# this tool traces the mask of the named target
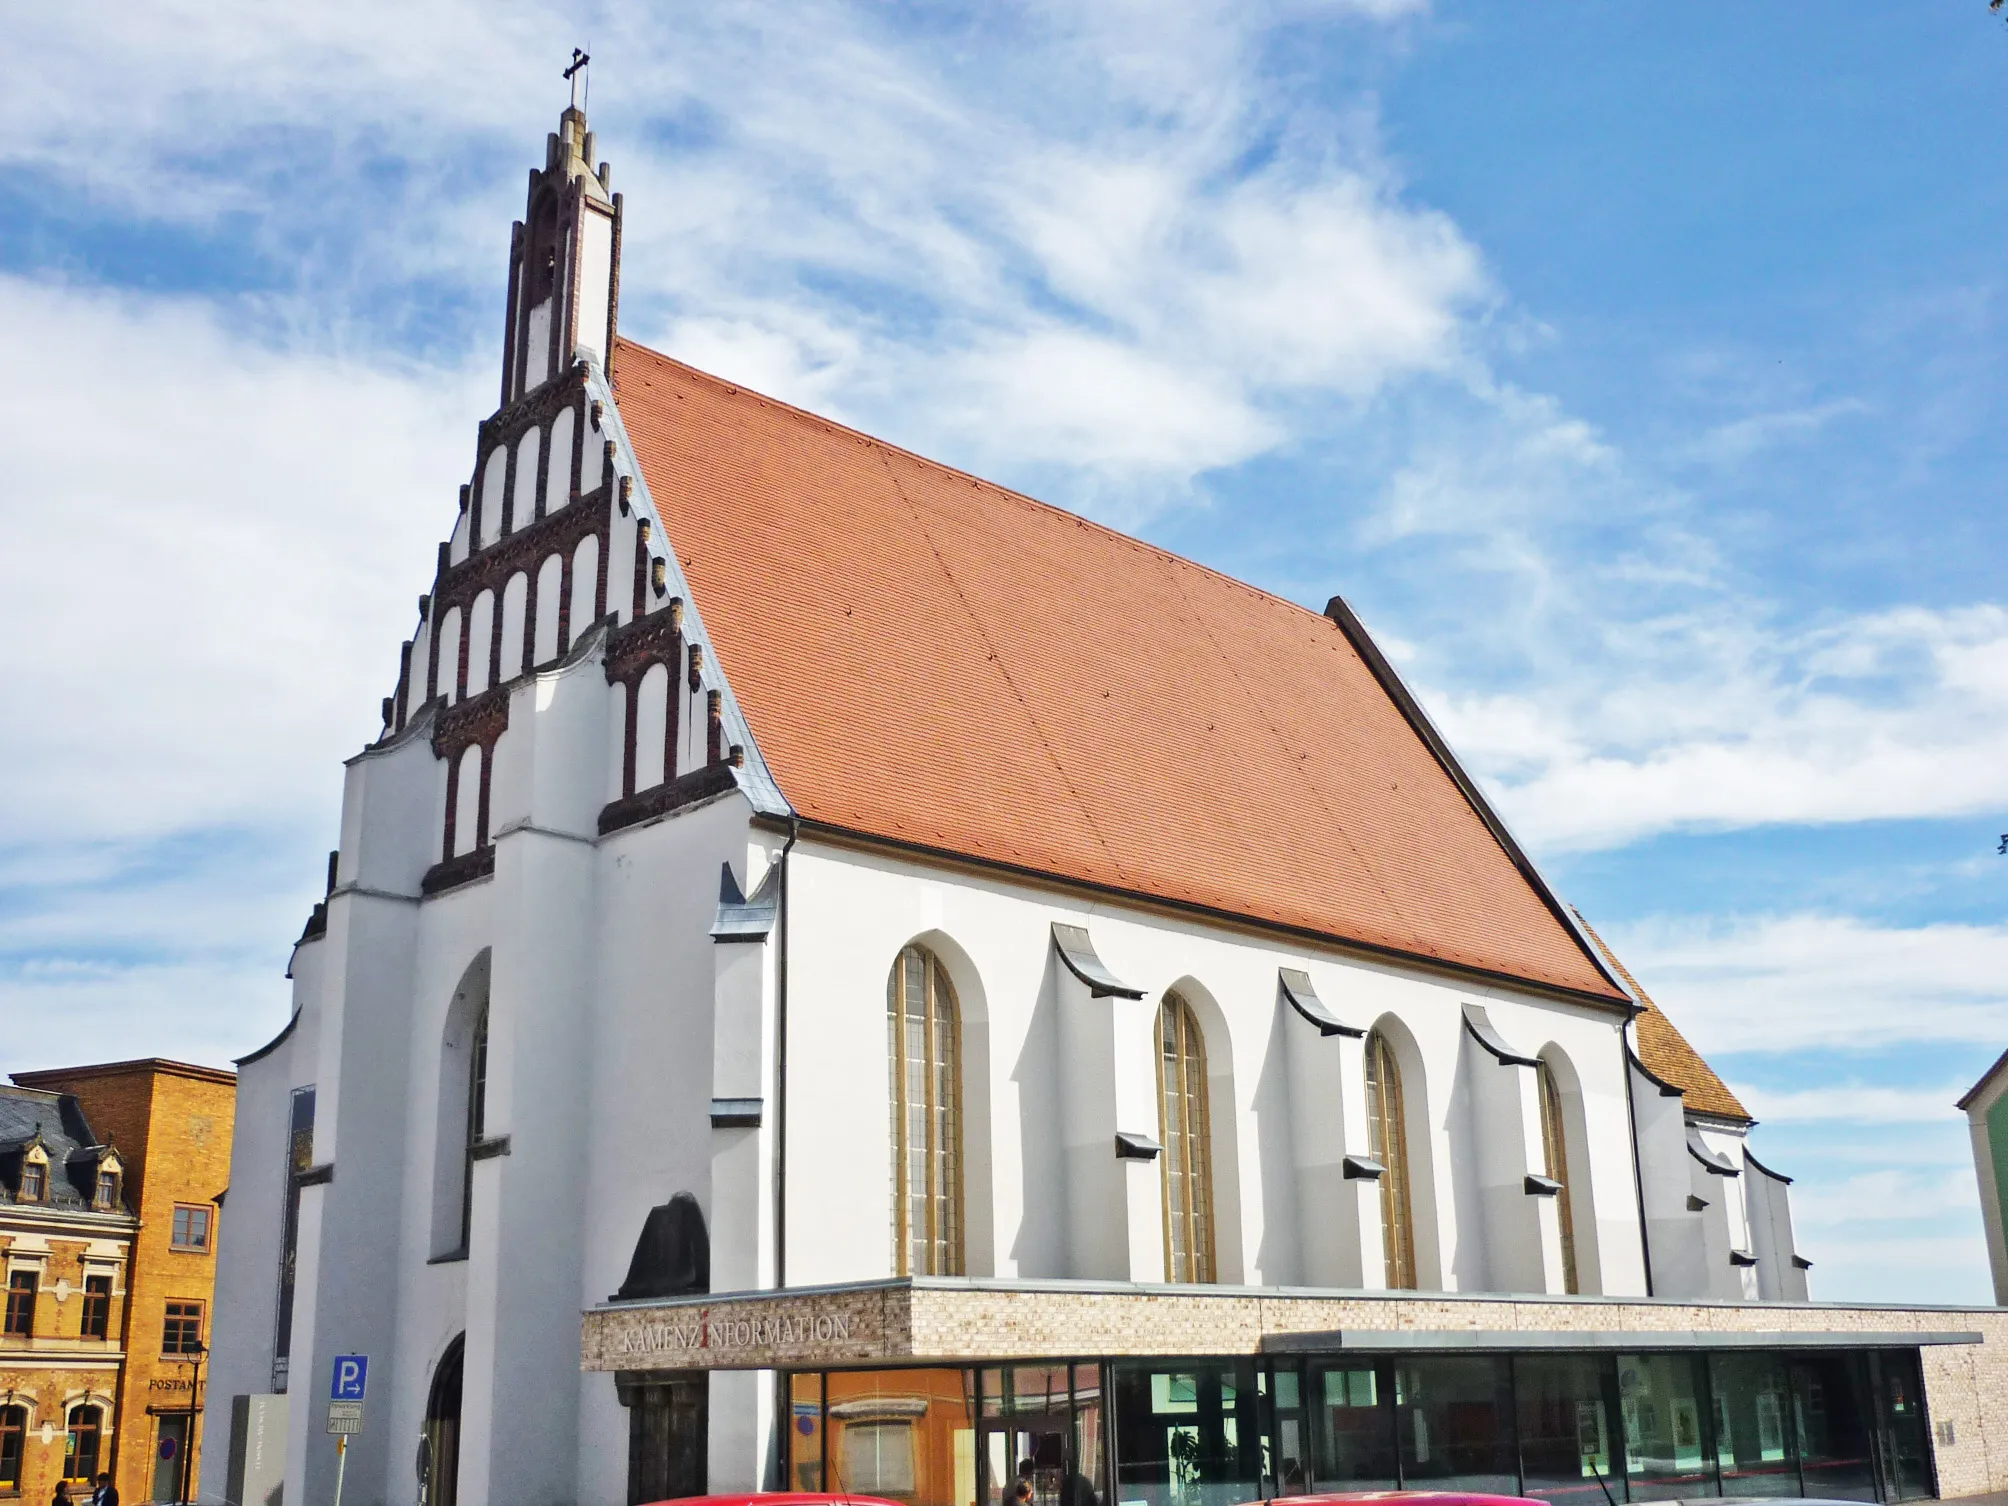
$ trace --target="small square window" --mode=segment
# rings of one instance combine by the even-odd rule
[[[193,1356],[201,1353],[202,1303],[193,1301],[168,1301],[165,1307],[162,1353],[166,1356]]]
[[[176,1205],[173,1211],[171,1247],[179,1251],[208,1252],[211,1240],[212,1209],[199,1205]]]

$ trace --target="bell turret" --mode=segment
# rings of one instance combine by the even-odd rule
[[[611,192],[608,164],[593,164],[594,140],[583,111],[574,103],[562,113],[559,130],[548,137],[546,165],[530,172],[525,219],[514,226],[501,399],[504,406],[584,358],[604,366],[615,334],[622,199]]]

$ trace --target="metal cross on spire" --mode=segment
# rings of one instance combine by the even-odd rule
[[[577,110],[580,106],[580,82],[579,77],[587,68],[590,62],[590,55],[576,46],[573,50],[571,63],[563,72],[563,77],[571,84],[571,107]]]

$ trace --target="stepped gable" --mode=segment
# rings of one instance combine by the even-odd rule
[[[707,375],[627,340],[617,340],[613,379],[623,421],[735,695],[782,793],[806,821],[1618,1001],[1624,994],[1510,855],[1333,620],[1095,524]]]
[[[1740,1101],[1651,999],[1601,936],[1578,915],[1578,919],[1609,964],[1629,987],[1643,1010],[1636,1020],[1639,1058],[1652,1074],[1682,1091],[1685,1109],[1747,1124],[1755,1122]]]

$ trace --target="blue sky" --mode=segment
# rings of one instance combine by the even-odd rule
[[[1758,1154],[1795,1175],[1800,1238],[1821,1297],[1985,1300],[1989,1290],[1959,1093],[2008,1041],[2008,760],[2004,333],[2008,31],[1983,5],[1593,7],[1161,0],[1152,4],[269,7],[224,1],[11,15],[10,55],[36,60],[0,94],[0,514],[0,629],[15,647],[0,738],[0,1016],[62,1023],[0,1035],[0,1070],[152,1051],[218,1063],[257,1046],[285,1019],[284,964],[334,839],[341,759],[368,739],[494,392],[507,229],[564,95],[556,73],[576,40],[596,53],[591,117],[628,207],[623,328],[685,358],[1124,527],[1315,607],[1341,592],[1380,635],[1543,864],[1759,1115]]]

